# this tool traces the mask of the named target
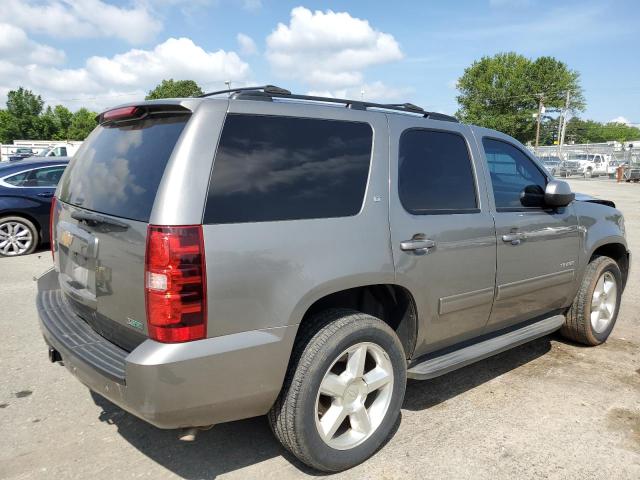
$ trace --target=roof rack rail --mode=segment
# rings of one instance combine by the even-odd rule
[[[245,87],[217,91],[203,94],[198,97],[207,97],[226,93],[235,99],[267,100],[271,101],[275,98],[316,102],[342,104],[347,108],[358,110],[365,110],[369,108],[414,114],[430,119],[454,122],[459,123],[455,117],[440,113],[426,111],[420,107],[410,103],[394,104],[386,104],[370,102],[359,100],[352,100],[330,97],[326,97],[292,94],[289,90],[272,85],[263,85],[265,86]]]
[[[291,93],[290,91],[273,85],[265,85],[263,86],[243,87],[223,90],[205,93],[197,97],[200,98],[212,96],[227,93],[235,93],[251,91],[261,91],[267,94],[275,94],[290,95]]]

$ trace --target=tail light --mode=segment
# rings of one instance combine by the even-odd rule
[[[55,246],[54,221],[54,217],[56,210],[56,196],[52,197],[50,210],[49,227],[50,245],[52,258],[55,263]]]
[[[169,343],[184,342],[206,338],[206,273],[202,226],[160,226],[150,225],[148,229],[145,265],[145,284],[147,323],[150,338],[162,342]]]

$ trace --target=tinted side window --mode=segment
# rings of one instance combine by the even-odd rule
[[[367,123],[288,117],[229,114],[226,120],[213,166],[204,218],[205,223],[236,223],[351,216],[360,212],[368,178],[372,145],[372,129]]]
[[[521,194],[526,187],[532,188],[543,193],[546,185],[546,177],[528,157],[520,150],[511,144],[491,138],[483,138],[483,145],[488,164],[491,177],[495,201],[497,209],[522,209]]]
[[[56,166],[54,167],[42,168],[31,171],[22,186],[37,187],[55,187],[59,181],[65,168],[64,166]]]
[[[22,186],[29,172],[25,171],[5,178],[4,181],[5,183],[16,186]]]
[[[415,214],[444,213],[462,211],[477,211],[477,202],[475,185],[467,143],[462,136],[456,133],[416,129],[404,131],[400,139],[399,158],[398,190],[401,203],[408,212]]]

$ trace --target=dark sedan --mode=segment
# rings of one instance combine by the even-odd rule
[[[69,161],[69,157],[58,157],[54,159],[29,159],[14,163],[0,163],[0,256],[16,256],[32,253],[41,243],[49,241],[49,219],[51,203],[57,184]]]

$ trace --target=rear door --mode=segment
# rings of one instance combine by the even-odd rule
[[[397,282],[411,291],[416,301],[420,326],[415,355],[420,355],[472,337],[482,331],[489,317],[494,294],[496,258],[496,242],[493,220],[488,206],[481,163],[472,161],[480,155],[466,125],[389,114],[391,143],[390,150],[391,191],[390,195],[391,239]]]
[[[142,118],[127,118],[98,126],[86,140],[69,165],[60,183],[55,216],[55,260],[61,287],[76,312],[99,333],[124,349],[131,350],[146,337],[144,281],[144,263],[147,229],[157,192],[167,164],[189,118],[188,111],[172,111],[155,110],[146,112]]]
[[[486,331],[493,331],[519,323],[561,308],[567,304],[574,292],[574,281],[579,249],[578,222],[572,205],[558,209],[524,206],[521,201],[521,194],[526,188],[544,192],[548,178],[541,168],[518,146],[507,137],[494,132],[478,129],[478,139],[486,157],[495,206],[495,220],[497,239],[497,258],[496,297]]]

